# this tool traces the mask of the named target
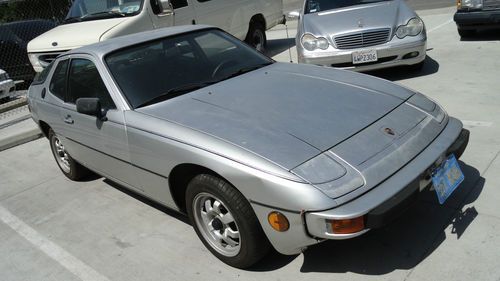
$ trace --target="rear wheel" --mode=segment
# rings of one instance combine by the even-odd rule
[[[256,50],[260,52],[264,52],[266,47],[267,41],[265,31],[265,27],[261,22],[257,21],[253,21],[250,25],[248,33],[245,40],[249,45],[253,46]]]
[[[465,38],[474,36],[476,34],[476,30],[468,30],[460,29],[459,27],[458,32],[460,36],[460,37]]]
[[[187,211],[191,222],[198,236],[209,250],[218,258],[229,265],[239,268],[246,268],[254,264],[269,252],[270,245],[249,203],[243,195],[227,182],[213,175],[203,174],[195,177],[189,184],[186,193],[186,201]]]
[[[59,136],[57,136],[53,130],[49,128],[49,133],[48,135],[52,152],[58,166],[65,176],[72,180],[79,180],[89,174],[89,170],[84,167],[75,161],[68,153],[61,140]]]

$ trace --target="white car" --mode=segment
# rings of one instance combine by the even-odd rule
[[[40,72],[60,54],[72,49],[106,40],[112,38],[144,31],[179,25],[206,24],[218,27],[245,41],[260,51],[264,50],[266,43],[265,31],[284,21],[282,0],[111,0],[107,1],[99,0],[75,0],[62,24],[32,40],[27,46],[30,61],[36,71]]]
[[[4,70],[0,69],[0,101],[2,101],[10,98],[11,96],[15,91],[15,84],[14,82]]]

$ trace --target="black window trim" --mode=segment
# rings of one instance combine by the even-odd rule
[[[109,96],[111,101],[113,102],[114,108],[106,108],[106,110],[117,110],[118,108],[117,104],[113,98],[106,84],[102,78],[101,72],[99,72],[99,70],[95,61],[91,59],[87,56],[79,56],[79,54],[74,54],[74,56],[70,56],[70,60],[67,71],[66,86],[66,93],[64,103],[68,105],[75,106],[76,106],[76,101],[72,103],[68,101],[69,99],[68,95],[70,95],[69,82],[69,76],[73,60],[77,59],[91,61],[89,62],[93,63],[105,88],[107,93]]]
[[[66,98],[68,83],[70,62],[71,58],[69,57],[67,58],[63,57],[58,60],[56,65],[53,66],[53,71],[52,69],[47,78],[50,76],[49,84],[48,87],[48,91],[51,95],[64,103],[66,103]],[[54,78],[54,74],[60,64],[67,61],[68,61],[68,66],[66,70],[65,77],[65,84],[64,86],[65,90],[64,94],[63,99],[53,93],[51,89],[51,85]]]
[[[62,57],[57,61],[57,65],[53,65],[53,70],[50,71],[53,73],[49,73],[50,78],[49,85],[49,90],[50,94],[60,100],[65,104],[72,107],[76,106],[76,104],[69,102],[69,77],[72,61],[75,59],[82,59],[87,60],[93,63],[96,67],[96,69],[103,83],[110,98],[114,105],[114,108],[110,108],[106,110],[117,110],[118,108],[117,104],[115,101],[102,77],[101,73],[97,67],[97,64],[91,59],[87,56],[79,56],[79,54],[73,54],[67,57]],[[65,76],[65,82],[64,89],[65,87],[64,99],[61,99],[53,93],[50,89],[50,85],[52,81],[54,75],[53,75],[60,63],[65,62],[63,61],[68,61],[68,66],[66,70]]]

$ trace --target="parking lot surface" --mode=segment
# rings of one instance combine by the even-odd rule
[[[500,280],[500,205],[500,110],[500,82],[499,77],[500,36],[493,33],[485,33],[470,41],[461,41],[452,20],[454,8],[419,11],[426,24],[428,32],[428,56],[424,69],[419,73],[400,68],[369,73],[390,80],[421,92],[436,100],[453,116],[459,118],[471,132],[471,141],[461,160],[461,165],[466,179],[443,206],[438,204],[434,191],[425,191],[418,202],[395,222],[384,228],[355,239],[343,241],[328,241],[309,248],[305,253],[295,256],[283,256],[273,252],[265,260],[249,270],[240,270],[227,266],[214,257],[203,245],[185,218],[135,195],[104,178],[92,178],[84,182],[72,182],[66,179],[56,166],[46,139],[41,139],[0,152],[0,280],[276,280]],[[287,39],[284,26],[279,26],[268,33],[270,54],[280,61],[289,61],[289,46],[294,56],[293,39]],[[295,37],[294,22],[289,23],[290,38]]]

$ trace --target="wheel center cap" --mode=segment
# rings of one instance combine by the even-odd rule
[[[222,229],[223,227],[223,223],[219,220],[221,219],[215,218],[212,222],[211,224],[214,229],[218,231]]]

